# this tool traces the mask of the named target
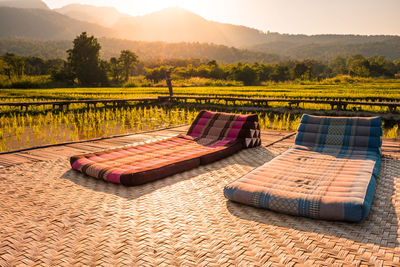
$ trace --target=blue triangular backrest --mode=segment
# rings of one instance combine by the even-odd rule
[[[359,150],[365,150],[379,153],[382,143],[381,139],[382,133],[382,121],[380,117],[333,117],[315,116],[304,114],[301,119],[297,135],[295,141],[296,145],[306,146],[321,149],[327,146],[334,149],[346,150],[350,149]]]

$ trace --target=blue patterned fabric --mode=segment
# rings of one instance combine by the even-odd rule
[[[322,151],[325,147],[335,149],[339,149],[345,151],[349,149],[362,150],[367,150],[373,152],[378,152],[381,146],[382,126],[382,121],[380,117],[363,118],[359,117],[348,118],[344,117],[325,117],[313,116],[305,114],[302,118],[298,129],[298,133],[295,140],[295,145],[301,145],[315,148],[318,151]]]
[[[348,118],[322,117],[307,115],[303,115],[295,141],[295,146],[274,159],[225,187],[224,194],[228,199],[238,202],[289,214],[320,219],[352,221],[360,221],[367,217],[372,201],[381,160],[380,153],[382,129],[382,121],[379,117],[367,118]]]

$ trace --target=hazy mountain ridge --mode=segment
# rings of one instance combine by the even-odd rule
[[[181,8],[168,8],[147,15],[134,17],[120,12],[112,7],[99,7],[74,4],[50,11],[42,0],[26,0],[4,1],[0,0],[0,38],[12,38],[50,40],[69,40],[70,45],[75,37],[85,30],[90,36],[126,39],[116,41],[119,45],[107,47],[103,54],[115,56],[115,49],[143,49],[142,56],[149,57],[156,55],[181,58],[186,56],[203,58],[213,56],[218,60],[233,62],[238,60],[251,61],[258,55],[261,61],[269,62],[277,59],[288,58],[297,59],[310,58],[324,61],[332,59],[339,55],[344,56],[359,54],[366,56],[383,55],[391,59],[400,58],[400,36],[376,35],[372,36],[360,35],[338,35],[332,34],[310,35],[299,35],[272,33],[265,33],[253,28],[210,21],[196,14]],[[39,9],[29,9],[1,7],[2,3],[10,3],[24,7],[37,6]],[[16,43],[3,41],[0,51],[5,51],[17,47]],[[163,49],[161,53],[155,53],[149,49],[143,48],[143,44],[156,49]],[[61,51],[53,50],[53,52],[40,51],[45,55],[60,55]],[[175,48],[182,47],[182,42],[194,48],[180,51]],[[25,51],[36,51],[31,41]],[[146,41],[148,42],[138,42],[136,46],[126,40]],[[202,55],[200,47],[207,50],[207,55]],[[216,44],[226,45],[222,48],[216,49]],[[234,49],[232,47],[245,48],[253,52],[239,49]],[[43,50],[38,43],[37,51]],[[52,43],[50,49],[57,47]],[[143,55],[145,50],[150,55]],[[233,55],[234,50],[239,56]],[[227,59],[228,54],[232,59]],[[222,55],[217,54],[219,50]]]
[[[0,32],[0,38],[18,37],[25,38],[57,40],[70,39],[79,34],[78,30],[88,32],[97,36],[117,37],[130,40],[178,42],[191,42],[212,43],[238,47],[257,44],[265,41],[265,33],[248,27],[209,21],[196,14],[180,8],[168,8],[143,16],[134,17],[118,12],[115,8],[105,7],[96,7],[88,5],[70,5],[63,8],[52,10],[37,10],[20,9],[7,11],[4,7],[0,7]],[[24,25],[28,25],[26,30],[22,30]],[[102,27],[98,23],[102,21]],[[105,25],[111,25],[108,29]]]
[[[283,34],[271,32],[267,32],[267,41],[266,43],[283,41],[295,43],[300,45],[316,43],[320,43],[322,44],[336,42],[340,42],[344,44],[352,44],[363,43],[384,41],[399,38],[400,36],[386,35],[366,35],[344,34],[319,34],[315,35],[295,34]]]
[[[130,49],[139,55],[140,59],[147,60],[177,58],[195,58],[207,60],[216,60],[220,62],[226,63],[247,62],[251,63],[256,62],[262,62],[267,63],[274,62],[278,62],[284,59],[284,58],[277,55],[243,49],[221,45],[205,43],[198,43],[181,42],[177,43],[161,42],[132,41],[106,38],[102,38],[98,40],[101,43],[104,50],[102,55],[106,58],[119,55],[120,51],[124,49]]]
[[[294,59],[303,59],[305,58],[321,60],[331,60],[338,56],[349,56],[357,54],[361,54],[365,56],[383,55],[392,60],[400,58],[400,36],[389,36],[381,35],[373,36],[351,35],[317,35],[313,36],[293,35],[281,35],[273,34],[273,38],[269,38],[269,42],[247,47],[251,50],[287,56]]]
[[[126,17],[130,17],[129,15],[119,12],[116,8],[112,7],[102,7],[94,6],[83,4],[70,4],[60,8],[52,9],[57,12],[75,19],[101,25],[101,26],[110,27],[112,26],[120,20]]]
[[[139,55],[139,60],[144,61],[159,59],[183,58],[196,58],[204,60],[210,60],[214,59],[220,62],[226,63],[247,62],[251,63],[256,62],[278,62],[285,59],[276,55],[269,54],[220,45],[201,43],[176,43],[156,42],[134,41],[106,38],[98,38],[102,48],[100,52],[102,58],[107,60],[113,57],[118,57],[121,50],[126,49],[132,50]],[[48,59],[57,58],[61,58],[66,59],[66,50],[72,48],[72,41],[61,41],[55,40],[51,41],[37,40],[11,39],[0,39],[0,55],[9,52],[24,56],[35,56]]]
[[[88,18],[97,16],[96,21],[107,20],[107,17],[119,18],[112,27],[114,30],[119,32],[122,38],[133,40],[178,42],[201,42],[221,44],[238,47],[244,47],[265,52],[280,53],[273,48],[282,46],[282,51],[287,52],[286,48],[300,47],[306,45],[348,45],[383,42],[388,41],[398,38],[398,36],[375,35],[371,36],[363,35],[349,35],[327,34],[314,35],[267,33],[248,27],[210,21],[194,13],[178,7],[171,7],[142,16],[131,16],[118,12],[115,8],[108,8],[96,7],[85,5],[69,5],[56,11],[63,12],[74,10],[79,11],[81,14],[86,13]],[[106,10],[109,10],[109,15],[105,15]],[[100,12],[96,15],[96,9]],[[79,18],[75,13],[75,18]]]
[[[116,9],[108,7],[97,7],[86,5],[70,5],[54,10],[77,19],[85,20],[112,27],[123,39],[150,41],[185,42],[196,42],[220,44],[239,47],[259,43],[265,41],[265,33],[255,29],[247,27],[210,21],[194,13],[181,8],[175,7],[167,8],[142,16],[131,16],[118,12]]]
[[[9,7],[0,7],[0,38],[24,38],[48,40],[58,40],[73,39],[82,32],[86,31],[97,36],[108,36],[112,37],[116,35],[112,30],[98,25],[76,20],[69,17],[50,10],[36,9],[13,8]]]
[[[32,8],[41,9],[50,10],[49,8],[43,1],[39,0],[0,0],[0,7],[5,7],[24,8]]]

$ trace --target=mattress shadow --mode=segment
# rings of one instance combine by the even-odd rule
[[[275,226],[281,228],[288,228],[288,231],[293,230],[301,231],[307,233],[312,232],[344,239],[366,244],[372,244],[384,247],[394,248],[399,246],[398,226],[399,220],[392,199],[395,194],[395,184],[400,184],[400,161],[396,159],[387,157],[382,157],[382,163],[377,182],[374,198],[370,212],[366,220],[358,223],[319,220],[296,216],[287,215],[264,209],[253,207],[227,200],[226,205],[229,212],[233,215],[245,220],[257,222],[261,224]]]
[[[256,168],[273,158],[275,155],[264,147],[258,147],[256,148],[244,149],[233,155],[228,157],[206,165],[202,165],[194,169],[158,180],[142,185],[129,187],[118,184],[114,184],[103,180],[96,179],[72,169],[70,169],[61,176],[62,179],[67,179],[80,186],[99,192],[116,195],[116,196],[125,198],[129,200],[135,199],[155,191],[164,187],[170,186],[176,183],[191,179],[197,176],[222,169],[238,162],[238,161],[243,165]],[[262,154],[264,159],[256,161],[251,159],[253,158],[249,156],[253,154]]]

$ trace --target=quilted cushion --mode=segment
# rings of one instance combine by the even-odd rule
[[[213,147],[229,145],[230,143],[238,141],[246,148],[255,147],[261,145],[260,130],[257,115],[243,115],[205,111],[201,111],[196,118],[189,129],[187,135],[191,136],[200,144]]]
[[[120,183],[127,186],[138,185],[159,179],[194,168],[202,164],[207,164],[233,154],[243,148],[254,146],[261,143],[258,125],[258,117],[254,115],[240,115],[203,111],[199,114],[190,128],[187,135],[182,135],[144,145],[134,146],[88,154],[73,156],[70,160],[72,168],[93,177],[115,183]]]
[[[267,163],[225,187],[224,194],[228,199],[257,207],[265,208],[284,213],[320,219],[354,221],[360,221],[368,215],[373,197],[378,172],[380,164],[381,124],[380,118],[333,118],[304,115],[300,124],[294,147]]]

